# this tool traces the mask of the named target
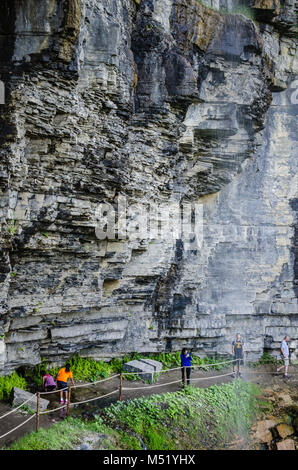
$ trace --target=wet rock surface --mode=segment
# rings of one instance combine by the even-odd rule
[[[253,426],[251,436],[254,443],[253,447],[258,450],[298,450],[298,443],[297,422],[298,403],[297,390],[295,383],[288,387],[276,384],[268,388],[264,392],[264,398],[272,403],[271,410],[271,414],[267,414],[266,419],[261,419]],[[289,398],[292,405],[289,407]]]
[[[38,364],[42,357],[59,364],[76,351],[94,357],[106,358],[132,351],[171,351],[186,346],[202,354],[230,353],[232,339],[237,331],[243,332],[248,358],[257,359],[266,350],[278,354],[279,344],[286,331],[291,337],[292,358],[297,355],[297,205],[295,104],[290,100],[295,90],[290,86],[298,72],[296,42],[293,34],[295,11],[291,1],[255,2],[258,24],[242,14],[222,14],[195,0],[166,0],[162,5],[158,0],[47,1],[27,0],[23,2],[3,0],[0,7],[0,78],[6,86],[6,105],[1,105],[0,126],[1,131],[0,206],[1,237],[0,244],[0,371],[4,374],[23,365]],[[200,202],[204,214],[203,246],[190,245],[181,239],[150,239],[146,234],[136,239],[119,238],[117,232],[111,240],[99,240],[95,234],[97,205],[104,201],[115,207],[118,195],[127,197],[127,205],[154,202],[164,208],[173,203]]]

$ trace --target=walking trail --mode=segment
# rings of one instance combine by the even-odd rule
[[[115,402],[119,399],[119,375],[108,380],[97,384],[80,387],[71,390],[71,403],[82,401],[108,394],[117,389],[116,392],[104,398],[79,405],[70,407],[70,415],[85,415],[94,412],[99,409],[106,407]],[[134,381],[123,380],[123,386],[122,397],[123,401],[154,394],[161,394],[169,392],[174,392],[182,389],[180,370],[173,370],[166,373],[162,373],[155,384],[147,384],[140,380]],[[291,366],[291,378],[286,381],[281,373],[279,376],[274,375],[275,368],[271,365],[262,365],[255,368],[246,367],[241,370],[243,380],[252,382],[268,388],[276,385],[283,386],[292,386],[297,387],[298,379],[298,366]],[[219,370],[212,369],[206,372],[201,369],[194,369],[191,375],[192,380],[191,385],[203,388],[230,382],[234,380],[231,374],[231,367]],[[0,402],[0,436],[16,427],[30,417],[28,413],[17,411],[9,415],[1,420],[1,416],[12,409],[8,404]],[[30,421],[6,436],[0,439],[0,448],[8,447],[15,441],[27,433],[35,430],[35,416]],[[65,416],[65,408],[45,414],[41,414],[40,419],[40,428],[47,428]],[[54,409],[60,407],[58,393],[43,396],[50,400],[49,409]]]

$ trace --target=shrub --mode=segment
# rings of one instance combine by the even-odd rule
[[[22,377],[21,377],[15,372],[14,371],[11,375],[3,376],[0,377],[0,400],[8,400],[12,391],[13,387],[17,387],[23,389],[23,390],[27,390],[27,385],[26,380]]]

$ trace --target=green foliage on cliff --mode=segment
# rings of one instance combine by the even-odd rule
[[[0,400],[8,400],[12,389],[13,387],[17,387],[22,389],[25,390],[27,389],[27,385],[26,380],[22,377],[21,377],[15,372],[14,371],[11,375],[3,376],[0,377]]]
[[[92,382],[104,378],[108,377],[117,370],[116,365],[113,365],[112,362],[108,363],[103,361],[98,361],[88,358],[83,358],[78,355],[74,355],[72,359],[65,361],[70,363],[72,372],[75,380],[85,382]],[[55,379],[61,367],[50,367],[46,361],[42,361],[42,363],[36,366],[31,370],[27,370],[26,376],[27,380],[33,380],[39,388],[42,384],[42,371],[50,373]]]
[[[180,351],[173,353],[164,353],[143,355],[138,353],[132,353],[121,358],[113,358],[110,362],[98,361],[88,358],[84,358],[78,355],[74,355],[72,359],[68,360],[70,364],[75,380],[85,382],[93,382],[102,378],[106,378],[123,370],[123,364],[133,359],[148,358],[160,361],[165,369],[180,367],[181,362],[180,355]],[[55,378],[58,373],[60,367],[50,367],[45,360],[43,362],[32,369],[26,371],[26,378],[29,382],[33,381],[39,388],[42,384],[42,371],[44,370],[49,373]],[[203,370],[207,370],[211,368],[218,370],[225,366],[219,363],[224,360],[210,357],[202,358],[193,355],[193,365],[201,365]],[[137,380],[140,378],[136,375],[126,375],[126,380]],[[209,364],[216,364],[210,367]]]

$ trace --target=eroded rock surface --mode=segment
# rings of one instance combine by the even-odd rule
[[[295,7],[291,0],[245,3],[257,16],[257,22],[233,10],[240,2],[206,2],[206,6],[195,0],[149,0],[46,0],[41,4],[36,0],[2,0],[0,8],[0,78],[6,85],[6,104],[0,108],[1,146],[0,187],[1,191],[0,336],[0,370],[6,373],[21,365],[39,363],[42,357],[58,363],[76,351],[95,357],[115,356],[125,352],[175,350],[185,345],[202,354],[230,353],[232,339],[237,331],[242,332],[250,359],[259,358],[265,349],[276,352],[286,331],[291,337],[294,358],[298,339],[297,280],[297,140],[295,88],[291,88],[297,72],[297,45],[293,33],[295,25]],[[101,201],[115,205],[119,195],[127,197],[127,204],[201,203],[204,213],[203,244],[200,249],[186,247],[185,240],[140,238],[99,240],[96,235],[96,209]],[[216,9],[226,7],[228,14],[211,9],[207,5]]]

